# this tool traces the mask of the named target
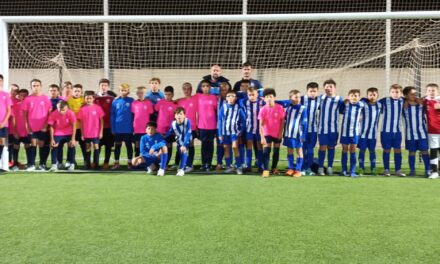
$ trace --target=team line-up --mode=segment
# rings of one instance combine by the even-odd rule
[[[426,176],[432,179],[438,178],[438,153],[440,146],[440,101],[437,83],[426,84],[425,96],[419,98],[415,87],[395,84],[389,88],[389,95],[379,100],[378,88],[368,88],[364,99],[359,89],[350,90],[346,98],[336,95],[336,82],[331,79],[324,81],[322,95],[316,82],[308,82],[304,96],[299,90],[290,90],[288,100],[276,100],[276,90],[269,88],[263,89],[261,83],[251,78],[252,68],[251,63],[244,63],[241,68],[242,78],[232,88],[228,80],[221,75],[221,67],[216,64],[211,67],[211,74],[203,77],[194,96],[192,84],[186,83],[182,84],[183,98],[174,101],[174,87],[168,86],[160,91],[160,79],[155,77],[149,81],[150,91],[144,85],[136,88],[137,99],[129,98],[130,86],[124,83],[118,86],[118,95],[109,90],[110,80],[104,79],[99,80],[99,93],[89,90],[83,91],[82,85],[65,82],[60,96],[60,86],[53,84],[49,86],[49,96],[42,93],[42,82],[37,79],[30,80],[31,92],[12,84],[8,94],[3,88],[3,76],[0,75],[0,158],[8,138],[11,170],[46,170],[46,161],[51,154],[51,171],[66,169],[71,171],[75,170],[75,147],[79,143],[86,169],[119,170],[122,142],[126,146],[129,169],[157,170],[157,176],[164,176],[173,152],[173,142],[176,142],[175,166],[179,177],[192,171],[195,151],[194,141],[197,137],[201,142],[201,171],[211,171],[214,152],[214,142],[217,143],[217,162],[216,171],[241,174],[252,170],[253,155],[256,166],[264,178],[281,173],[277,168],[281,143],[287,147],[288,168],[284,175],[296,177],[303,175],[333,175],[333,164],[336,145],[340,142],[342,146],[341,162],[342,168],[341,175],[355,177],[365,172],[365,153],[369,151],[370,173],[376,175],[376,143],[380,124],[380,138],[383,151],[383,175],[390,176],[390,153],[394,150],[395,176],[405,176],[401,169],[402,161],[401,145],[402,141],[401,120],[404,121],[405,142],[410,170],[409,175],[415,177],[416,151],[420,152]],[[22,143],[26,153],[26,167],[19,160],[19,151]],[[105,148],[104,163],[99,167],[100,147]],[[317,165],[314,158],[314,149],[319,141]],[[67,145],[67,159],[63,166],[63,148]],[[111,168],[109,164],[113,146],[114,150],[114,163]],[[38,146],[39,166],[35,164]],[[328,164],[324,168],[326,154]],[[337,127],[342,117],[341,128]]]

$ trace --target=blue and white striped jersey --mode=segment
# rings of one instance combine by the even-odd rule
[[[305,95],[301,97],[301,104],[305,106],[307,110],[308,116],[308,126],[307,131],[308,133],[317,132],[318,130],[318,110],[320,106],[321,101],[321,97],[319,96],[313,99],[311,98],[306,95]]]
[[[284,131],[283,136],[287,138],[291,138],[299,140],[304,140],[306,135],[307,129],[307,108],[304,106],[299,104],[295,105],[291,104],[286,108],[285,113],[286,113],[285,118]]]
[[[404,99],[403,98],[395,99],[390,98],[392,97],[387,97],[379,100],[379,102],[382,106],[382,115],[383,113],[381,132],[392,133],[396,133],[401,131],[401,118]]]
[[[319,115],[318,133],[321,134],[338,133],[338,121],[340,109],[344,104],[342,96],[327,97],[325,94],[321,96],[321,101]]]
[[[354,137],[359,135],[359,123],[362,109],[365,107],[365,103],[361,101],[360,101],[355,104],[353,104],[349,102],[344,103],[344,104],[340,111],[343,116],[342,124],[341,129],[341,136],[344,137]]]
[[[183,146],[188,147],[192,139],[192,133],[190,120],[187,118],[185,118],[184,122],[183,122],[179,124],[175,119],[172,123],[170,128],[168,132],[166,133],[165,138],[174,134],[175,136],[176,142],[179,146]]]
[[[373,104],[368,103],[367,99],[363,98],[362,100],[365,104],[365,105],[361,112],[361,118],[362,116],[361,125],[361,138],[372,139],[376,139],[377,137],[377,128],[379,123],[380,115],[382,111],[382,106],[383,105],[378,102],[377,102]]]
[[[243,110],[238,103],[232,105],[225,103],[219,112],[218,117],[218,131],[219,137],[227,135],[237,135],[244,131],[245,125],[245,115]]]
[[[408,108],[402,110],[405,123],[405,140],[418,140],[427,138],[427,124],[425,115],[423,105],[412,105],[408,104]]]
[[[264,104],[264,102],[262,99],[258,98],[256,102],[252,102],[248,99],[244,99],[240,101],[240,105],[244,111],[245,112],[246,120],[246,132],[251,134],[258,135],[259,133],[259,124],[258,115],[261,108]]]

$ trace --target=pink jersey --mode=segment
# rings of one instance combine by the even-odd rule
[[[133,122],[134,133],[137,134],[145,134],[146,130],[146,126],[147,124],[150,120],[150,116],[154,111],[154,106],[150,100],[146,99],[142,101],[137,100],[133,101],[132,105],[131,106],[131,110],[134,115]]]
[[[197,94],[196,96],[198,105],[198,123],[197,127],[200,129],[204,129],[209,130],[217,129],[217,103],[218,105],[217,97],[214,95]]]
[[[42,130],[46,127],[49,114],[52,109],[52,105],[50,100],[47,96],[43,95],[38,96],[32,95],[25,98],[23,104],[22,103],[23,110],[27,112],[28,122],[31,132],[37,132]]]
[[[191,96],[193,97],[179,99],[178,104],[178,106],[180,106],[184,108],[186,113],[186,117],[190,120],[191,126],[191,130],[193,131],[197,130],[197,119],[198,105],[198,101],[196,96]]]
[[[14,133],[15,133],[20,137],[26,137],[27,135],[27,133],[25,123],[24,111],[22,106],[24,101],[17,101],[12,107],[12,112],[15,119],[15,126]]]
[[[164,134],[169,130],[174,119],[174,112],[177,107],[177,104],[173,101],[163,100],[159,100],[155,106],[155,110],[158,112],[157,127],[157,132]]]
[[[63,115],[57,110],[53,111],[49,116],[48,120],[48,124],[52,126],[54,130],[54,136],[63,136],[72,135],[73,127],[74,123],[76,122],[76,118],[75,115],[71,109],[67,110],[65,114]]]
[[[105,114],[100,106],[96,104],[91,104],[93,105],[85,105],[81,107],[77,115],[77,119],[82,121],[82,130],[83,136],[85,139],[94,138],[99,138],[100,128],[100,119],[104,117]]]
[[[270,136],[276,138],[278,138],[282,129],[281,124],[282,121],[285,117],[285,112],[282,106],[276,103],[273,107],[269,107],[269,105],[266,105],[262,107],[259,113],[258,118],[260,121],[264,122],[264,126],[263,128],[264,132],[264,136]]]
[[[0,122],[2,122],[5,120],[7,112],[8,111],[6,110],[12,106],[12,102],[9,93],[2,91],[0,91]],[[5,127],[8,127],[9,123],[9,118],[5,124]]]

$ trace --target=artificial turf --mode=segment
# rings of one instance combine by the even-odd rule
[[[154,177],[141,173],[83,174],[9,173],[0,176],[0,263],[359,263],[437,263],[440,256],[440,198],[439,193],[440,181],[412,178],[363,177],[356,179],[346,177],[312,176],[296,179],[285,177],[273,177],[266,179],[257,176],[219,175],[198,175]]]

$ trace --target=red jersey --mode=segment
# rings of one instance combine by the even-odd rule
[[[103,118],[104,124],[103,128],[110,128],[110,120],[111,114],[110,116],[112,106],[112,102],[114,98],[114,97],[106,95],[102,96],[100,96],[95,98],[95,104],[99,105],[102,109],[105,114]]]
[[[435,98],[437,99],[425,99],[424,102],[428,126],[428,133],[431,134],[440,134],[440,109],[435,109],[435,104],[440,104],[440,97]]]

